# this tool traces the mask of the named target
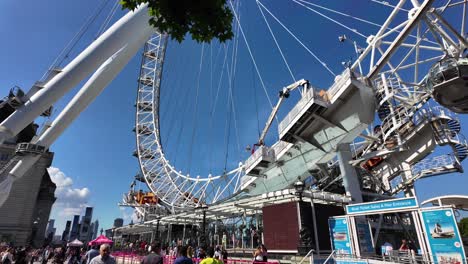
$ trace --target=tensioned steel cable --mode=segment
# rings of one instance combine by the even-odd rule
[[[280,25],[297,41],[307,52],[313,56],[315,60],[316,60],[330,73],[334,76],[336,76],[336,74],[330,69],[326,63],[322,61],[319,57],[304,44],[295,34],[278,19],[273,13],[258,0],[257,0],[258,4],[260,4],[262,8],[264,8]]]

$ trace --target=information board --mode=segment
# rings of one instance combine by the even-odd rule
[[[462,242],[454,216],[453,209],[449,208],[443,208],[445,209],[425,210],[421,211],[422,221],[423,219],[426,237],[434,263],[438,264],[459,263],[467,264]]]
[[[328,219],[329,225],[330,235],[332,247],[336,252],[338,254],[352,254],[351,249],[349,231],[349,225],[347,221],[346,217],[334,217]]]
[[[364,217],[355,217],[355,224],[357,232],[360,251],[361,255],[373,255],[376,253],[375,252],[372,239],[371,230],[368,222],[366,218]]]
[[[375,213],[373,214],[395,211],[411,210],[412,209],[418,208],[418,204],[416,198],[412,197],[408,197],[410,198],[405,198],[385,200],[376,202],[372,202],[355,204],[347,205],[346,208],[347,215],[370,214]]]

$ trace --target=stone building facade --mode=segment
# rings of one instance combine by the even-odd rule
[[[54,195],[56,185],[52,182],[46,169],[51,165],[54,155],[52,152],[46,151],[39,160],[24,176],[13,183],[10,194],[5,202],[0,208],[0,242],[8,242],[19,246],[32,244],[34,246],[42,246],[45,239],[45,231],[49,219],[51,208],[56,199]],[[4,167],[15,155],[16,144],[23,142],[29,142],[36,134],[38,125],[30,124],[14,138],[11,139],[0,145],[0,169]],[[15,105],[7,101],[15,99],[7,97],[0,101],[0,123],[10,115],[15,111]],[[0,180],[7,175],[9,170],[7,168],[0,176]]]

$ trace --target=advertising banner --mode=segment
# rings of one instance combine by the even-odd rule
[[[452,208],[444,208],[444,209],[426,210],[421,211],[422,218],[427,240],[434,263],[438,264],[467,263],[466,260],[462,242]]]
[[[329,221],[329,227],[330,233],[331,243],[333,250],[335,250],[337,254],[351,254],[351,248],[349,232],[349,226],[346,217],[335,217],[333,218],[329,218],[328,223]]]
[[[361,255],[374,255],[375,253],[371,232],[371,230],[368,222],[366,218],[362,217],[355,217],[355,222],[360,250]]]
[[[347,215],[372,214],[382,213],[394,211],[401,211],[414,209],[419,207],[416,198],[412,197],[408,198],[393,199],[381,201],[347,205],[346,208]]]

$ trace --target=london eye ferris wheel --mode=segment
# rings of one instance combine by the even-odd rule
[[[468,67],[466,56],[466,3],[462,1],[417,0],[388,2],[375,0],[347,1],[320,1],[298,0],[276,2],[258,1],[227,1],[233,13],[234,39],[225,43],[214,42],[201,44],[188,40],[180,44],[147,25],[148,18],[144,6],[122,18],[61,71],[45,83],[44,88],[28,94],[28,100],[18,112],[1,124],[2,139],[18,131],[99,66],[80,92],[56,119],[50,129],[29,145],[19,150],[27,154],[5,168],[12,176],[3,181],[4,190],[37,156],[31,148],[37,146],[49,147],[63,130],[99,93],[118,73],[130,58],[144,45],[138,79],[135,122],[136,148],[142,178],[148,186],[154,198],[148,204],[156,203],[173,211],[200,206],[218,204],[235,197],[258,194],[287,188],[300,179],[313,188],[351,196],[394,195],[402,191],[409,192],[417,179],[462,170],[461,163],[468,153],[467,143],[460,133],[460,121],[453,112],[465,113],[468,108],[465,71]],[[449,145],[453,151],[438,165],[432,167],[430,152],[439,145]],[[425,130],[426,148],[417,150],[416,135]],[[347,178],[348,165],[356,171],[356,182]],[[446,108],[437,107],[432,98]],[[349,160],[346,165],[339,160]]]

